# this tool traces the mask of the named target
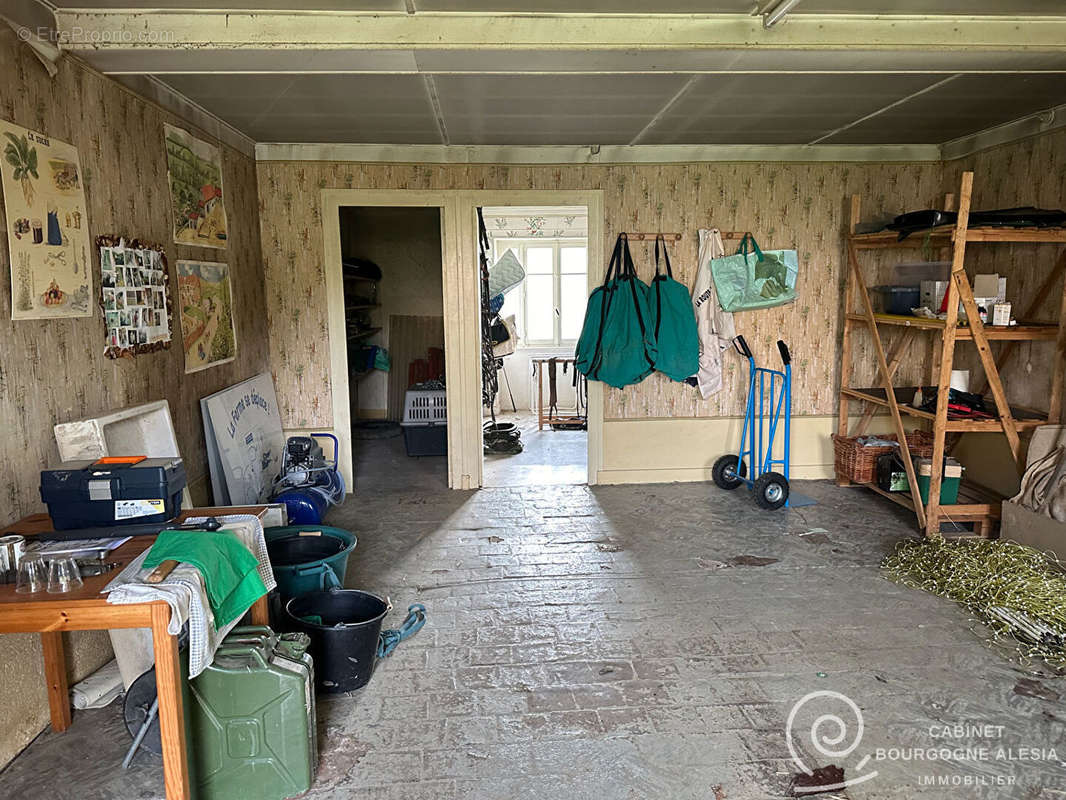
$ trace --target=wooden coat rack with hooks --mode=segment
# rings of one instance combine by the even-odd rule
[[[625,235],[628,240],[633,241],[654,241],[657,237],[661,236],[668,241],[680,241],[684,236],[680,233],[630,232],[623,232],[619,235]]]

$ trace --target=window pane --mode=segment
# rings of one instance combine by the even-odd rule
[[[527,300],[526,339],[532,341],[554,341],[554,318],[553,277],[549,275],[527,275],[525,283]]]
[[[527,273],[534,274],[551,274],[553,270],[553,249],[549,247],[528,247],[526,250],[526,260],[524,266]]]
[[[561,273],[566,274],[587,273],[587,252],[585,247],[563,247],[561,250]]]
[[[575,340],[579,337],[583,323],[587,300],[587,278],[583,273],[573,275],[562,275],[561,280],[561,337],[565,340]]]

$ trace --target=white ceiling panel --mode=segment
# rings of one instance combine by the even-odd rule
[[[627,144],[686,82],[686,77],[671,75],[639,75],[617,76],[590,75],[570,76],[563,80],[550,76],[436,76],[435,81],[445,123],[451,144],[522,144],[571,143]]]
[[[1066,70],[1066,53],[958,50],[932,52],[928,51],[874,50],[814,51],[809,50],[721,49],[617,52],[589,50],[526,50],[518,51],[457,49],[453,50],[421,50],[412,57],[420,71],[433,73],[464,72],[480,73],[569,72],[633,73],[640,72],[686,73],[711,72],[910,72],[933,73]],[[334,63],[343,63],[346,56],[339,54]],[[400,56],[393,54],[392,61],[400,61]]]
[[[825,140],[829,144],[866,144],[890,142],[896,144],[935,142],[941,143],[1007,122],[1021,118],[1066,102],[1066,80],[1060,75],[996,75],[992,76],[962,76]]]
[[[804,144],[827,137],[826,144],[939,144],[1066,102],[1066,82],[1060,74],[946,76],[942,74],[722,74],[708,75],[526,75],[436,75],[431,77],[448,143],[459,145],[558,145]],[[445,144],[423,75],[248,75],[165,75],[160,80],[257,141],[404,144]]]
[[[248,75],[182,76],[170,75],[159,78],[174,89],[258,141],[369,142],[441,143],[439,132],[422,76],[408,75]]]
[[[973,15],[1002,15],[1007,16],[1030,15],[1062,15],[1064,11],[1062,0],[807,0],[796,7],[793,13],[852,14],[873,14],[882,15],[903,14],[968,16]]]
[[[703,76],[668,109],[641,140],[642,144],[746,143],[760,144],[804,143],[930,86],[938,79],[927,75],[789,75],[727,75]]]

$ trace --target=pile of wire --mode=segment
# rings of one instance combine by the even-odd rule
[[[1066,570],[1056,557],[1010,541],[933,539],[904,541],[881,564],[888,577],[896,582],[950,599],[962,605],[980,621],[990,633],[988,643],[1011,648],[1016,661],[1028,665],[1039,660],[1056,669],[1066,669]]]

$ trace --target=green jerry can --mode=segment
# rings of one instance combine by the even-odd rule
[[[210,667],[189,683],[189,754],[196,790],[194,796],[200,800],[286,800],[310,790],[317,760],[313,668],[307,649],[310,640],[302,634],[287,634],[280,638],[264,625],[235,628],[221,644]]]

